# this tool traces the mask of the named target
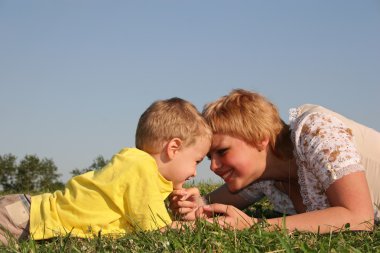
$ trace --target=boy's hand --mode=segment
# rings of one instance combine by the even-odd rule
[[[169,197],[170,203],[169,207],[175,215],[180,216],[182,220],[195,220],[196,216],[195,217],[195,212],[197,208],[205,204],[201,198],[198,188],[193,188],[188,188],[176,189],[171,193]]]

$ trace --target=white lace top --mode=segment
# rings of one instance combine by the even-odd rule
[[[364,171],[363,167],[360,163],[360,156],[357,151],[353,141],[352,131],[344,125],[342,121],[331,115],[321,112],[302,113],[299,108],[289,110],[289,122],[291,130],[291,136],[294,147],[294,154],[298,167],[298,175],[301,194],[304,204],[308,211],[323,209],[329,207],[329,202],[325,193],[328,187],[335,181],[348,174],[358,171]],[[253,183],[238,194],[249,201],[254,201],[263,196],[266,195],[273,205],[275,210],[283,213],[294,214],[295,210],[291,201],[288,196],[276,188],[273,181],[262,181]]]

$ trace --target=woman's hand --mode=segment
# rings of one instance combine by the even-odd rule
[[[205,219],[209,222],[213,223],[217,222],[220,226],[224,228],[228,228],[239,229],[239,230],[250,227],[254,224],[257,223],[257,219],[251,217],[247,215],[239,209],[231,205],[217,204],[209,204],[211,205],[206,205],[199,208],[196,212],[196,217],[212,217]]]
[[[169,199],[170,202],[169,207],[172,211],[174,215],[179,216],[182,220],[186,220],[188,221],[196,219],[195,212],[199,206],[201,206],[205,204],[201,196],[198,188],[192,187],[194,188],[184,188],[175,190],[170,194]]]

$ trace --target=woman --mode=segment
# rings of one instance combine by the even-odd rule
[[[349,224],[351,230],[372,230],[374,221],[380,202],[380,188],[378,184],[380,177],[380,134],[374,130],[359,124],[320,106],[304,105],[290,111],[289,126],[282,121],[275,106],[260,94],[239,89],[205,106],[203,114],[213,131],[213,142],[208,155],[211,161],[210,169],[226,182],[223,186],[205,196],[201,204],[195,200],[199,195],[198,189],[194,188],[178,190],[172,194],[170,208],[187,220],[195,219],[195,215],[208,217],[209,222],[213,222],[212,213],[219,213],[217,220],[221,226],[241,229],[251,226],[259,220],[250,217],[241,211],[264,196],[268,197],[275,210],[287,214],[284,222],[283,217],[266,220],[270,229],[286,226],[289,231],[295,230],[325,233],[343,228]]]

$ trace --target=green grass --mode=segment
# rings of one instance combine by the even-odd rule
[[[213,224],[207,223],[203,221],[198,221],[195,229],[186,228],[182,231],[174,230],[169,230],[163,233],[158,231],[130,234],[117,239],[113,239],[105,237],[97,237],[93,239],[81,239],[68,236],[45,241],[36,241],[30,240],[19,243],[11,243],[8,247],[0,246],[0,252],[121,252],[380,252],[380,227],[376,226],[374,232],[354,232],[346,231],[332,234],[296,233],[289,234],[283,231],[268,232],[258,226],[253,227],[242,231],[224,230]],[[270,215],[270,205],[265,201],[251,207],[248,212],[258,211],[263,214],[268,211]],[[207,192],[218,186],[208,183],[200,183],[196,184],[201,188],[201,192]]]

